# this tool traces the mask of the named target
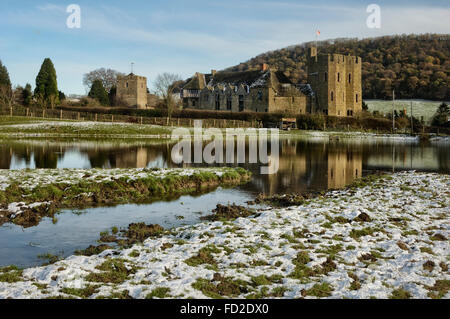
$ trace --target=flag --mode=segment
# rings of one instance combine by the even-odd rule
[[[321,33],[320,30],[317,30],[316,33],[317,36],[320,36]]]

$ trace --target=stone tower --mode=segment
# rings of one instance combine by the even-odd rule
[[[316,47],[311,47],[308,51],[307,63],[308,77],[308,82],[311,86],[315,94],[315,98],[310,101],[308,108],[309,113],[324,113],[333,116],[352,116],[361,111],[362,111],[362,88],[361,69],[362,61],[360,57],[352,56],[346,56],[338,54],[318,54]]]
[[[142,76],[138,76],[132,73],[128,75],[118,77],[117,84],[117,97],[126,103],[129,107],[135,107],[139,109],[144,109],[148,107],[147,88],[147,78]]]

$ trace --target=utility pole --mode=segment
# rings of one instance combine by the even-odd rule
[[[392,112],[393,128],[393,134],[395,130],[395,113],[394,115],[395,111],[394,113],[395,103],[395,90],[393,90],[393,97]]]
[[[413,126],[413,103],[411,100],[411,135],[415,134],[414,133]]]

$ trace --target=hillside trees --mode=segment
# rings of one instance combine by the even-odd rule
[[[395,90],[397,98],[418,98],[434,100],[450,100],[450,93],[448,89],[448,78],[450,71],[450,43],[448,35],[425,34],[418,35],[384,36],[384,37],[360,40],[356,39],[341,39],[329,41],[323,41],[318,43],[319,54],[349,54],[361,56],[363,60],[362,69],[363,99],[392,99],[392,90]],[[261,63],[267,63],[272,67],[285,72],[294,83],[305,83],[307,79],[306,67],[307,49],[312,43],[304,44],[290,47],[262,54],[246,62],[228,69],[232,71],[243,71],[253,69],[258,69]]]

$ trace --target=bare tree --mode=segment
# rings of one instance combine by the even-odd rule
[[[0,104],[1,104],[10,108],[13,106],[15,98],[15,90],[13,90],[10,86],[6,85],[0,85]]]
[[[170,118],[175,107],[176,101],[173,95],[173,92],[176,86],[176,82],[180,81],[181,77],[178,74],[164,73],[163,74],[159,74],[156,78],[154,83],[157,95],[163,99],[165,107],[167,108],[168,116]]]
[[[113,86],[116,86],[118,76],[121,76],[126,75],[115,70],[102,68],[96,70],[95,70],[85,74],[83,78],[83,85],[89,90],[95,80],[101,80],[104,88],[109,92]]]

